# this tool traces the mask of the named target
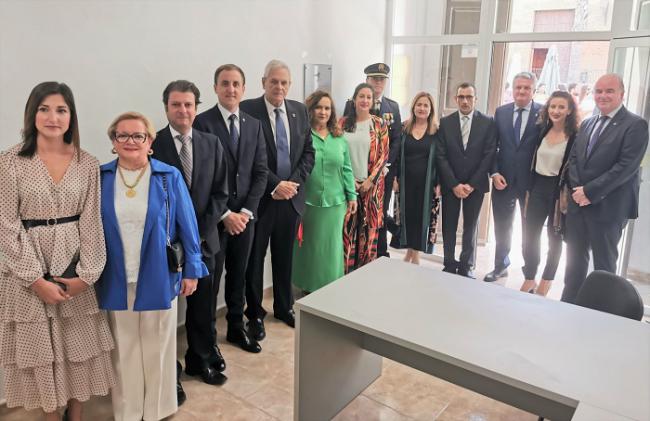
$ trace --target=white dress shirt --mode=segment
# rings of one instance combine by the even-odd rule
[[[473,119],[474,111],[473,111],[466,115],[464,114],[459,110],[458,115],[459,115],[459,119],[461,131],[461,138],[462,140],[462,135],[463,117],[466,116],[469,118],[467,122],[468,130],[468,136],[467,143],[469,140],[469,136],[471,133],[471,128]],[[466,150],[467,145],[463,141],[463,145]]]
[[[600,131],[600,133],[607,127],[612,120],[613,118],[623,106],[622,102],[618,107],[606,115],[608,116],[608,119],[604,122],[604,125]],[[592,132],[593,133],[597,128],[596,126],[598,126],[603,123],[596,123]],[[603,114],[599,112],[598,117],[599,120],[602,115],[603,117]]]
[[[182,142],[176,137],[182,134],[181,133],[174,129],[170,123],[169,127],[172,137],[174,140],[174,144],[176,148],[176,150],[180,157],[180,153],[182,146]],[[189,135],[190,141],[188,144],[189,150],[189,156],[193,158],[193,154],[192,129],[191,127],[189,131],[187,134],[188,137]]]
[[[240,126],[240,122],[239,111],[238,107],[234,112],[231,112],[224,107],[219,103],[217,104],[219,111],[220,111],[225,123],[227,131],[230,133],[230,121],[229,119],[230,115],[234,114],[236,118],[234,123],[238,133],[241,133]]]
[[[288,151],[290,152],[290,143],[291,137],[288,118],[286,108],[285,101],[278,107],[276,107],[272,104],[264,97],[264,102],[265,102],[271,125],[275,141],[277,147],[276,130],[276,126],[275,122],[276,118],[275,110],[276,108],[280,109],[280,115],[283,122],[285,126],[286,134],[287,132]]]

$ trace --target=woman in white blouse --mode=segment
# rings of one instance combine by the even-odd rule
[[[193,294],[198,280],[209,273],[201,258],[198,229],[192,202],[182,176],[177,169],[149,157],[156,132],[149,120],[139,113],[129,112],[117,117],[109,128],[108,134],[118,159],[101,166],[101,208],[107,251],[106,266],[96,287],[100,308],[108,310],[111,327],[116,343],[113,359],[117,375],[117,384],[112,393],[114,416],[117,421],[138,420],[157,420],[170,416],[177,411],[176,322],[176,296]],[[166,246],[179,240],[184,250],[184,264],[181,271],[170,267]]]
[[[546,296],[552,285],[562,251],[562,236],[564,216],[561,211],[560,196],[565,183],[565,170],[570,152],[578,127],[578,115],[574,101],[569,93],[562,91],[556,91],[551,94],[541,112],[538,123],[542,128],[536,151],[531,166],[531,183],[528,188],[524,216],[523,247],[524,264],[523,271],[525,279],[520,290]],[[545,221],[547,226],[548,242],[548,251],[545,267],[539,284],[537,284],[536,277],[540,259],[540,238]]]

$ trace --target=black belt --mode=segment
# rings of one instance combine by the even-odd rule
[[[80,215],[71,216],[59,218],[40,219],[40,220],[35,219],[29,220],[22,220],[22,224],[26,230],[38,226],[51,226],[59,224],[72,222],[76,221],[80,219]]]

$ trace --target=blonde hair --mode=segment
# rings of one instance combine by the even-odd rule
[[[410,112],[411,110],[411,115],[410,119],[406,122],[403,129],[405,133],[410,134],[415,124],[415,106],[417,102],[420,98],[425,97],[430,101],[431,111],[427,119],[427,134],[433,134],[437,132],[439,126],[438,117],[436,112],[435,105],[432,95],[427,92],[419,92],[414,98],[411,105]]]
[[[156,133],[153,125],[147,117],[140,113],[131,111],[120,114],[113,121],[108,128],[107,132],[109,139],[114,140],[116,133],[118,124],[123,121],[128,120],[136,120],[140,121],[145,125],[146,133],[151,140],[154,140],[156,136]]]

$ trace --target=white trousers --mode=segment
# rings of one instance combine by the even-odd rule
[[[113,361],[118,380],[112,391],[112,402],[115,421],[149,421],[160,420],[177,412],[176,373],[176,359],[177,299],[173,301],[171,309],[156,311],[132,311],[137,283],[130,283],[128,287],[127,301],[129,310],[109,312],[109,318],[116,345],[112,355]]]

